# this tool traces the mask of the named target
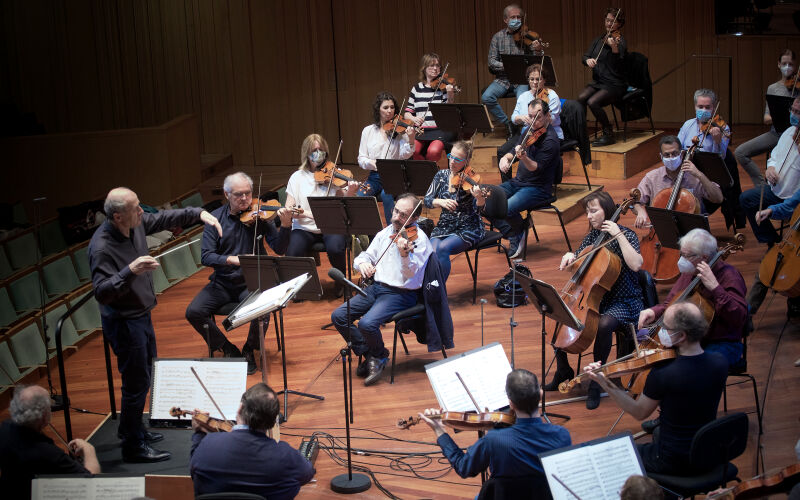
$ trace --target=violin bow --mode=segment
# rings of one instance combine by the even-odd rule
[[[225,416],[222,410],[217,403],[201,379],[196,371],[194,367],[190,367],[190,369],[193,374],[206,394],[214,405],[222,417],[223,420],[229,420]]]
[[[615,23],[616,24],[618,17],[621,12],[621,8],[618,8],[617,14],[616,14],[612,23],[612,29],[608,30],[606,35],[603,40],[603,43],[594,59],[595,59],[596,62],[606,44],[607,40],[610,36],[613,31],[613,27]]]
[[[252,252],[254,256],[256,253],[256,246],[258,230],[258,216],[256,216],[254,224],[253,248]],[[258,200],[258,206],[260,206],[260,195],[261,191],[263,174],[263,169],[259,174],[259,179],[258,192],[257,190],[258,195],[256,199]]]
[[[789,146],[780,167],[776,170],[776,174],[780,181],[780,175],[788,159],[788,157],[791,153],[794,146],[798,144],[798,138],[800,138],[800,128],[796,131],[792,142]],[[765,184],[761,184],[761,190],[759,208],[759,212],[763,210],[763,200],[764,194]]]
[[[587,257],[595,253],[608,245],[616,239],[620,235],[624,233],[620,230],[610,238],[600,245],[592,249],[584,254],[577,256],[575,260],[566,267],[570,267],[574,266],[577,261]]]
[[[395,110],[396,114],[396,119],[393,126],[391,134],[389,134],[388,138],[388,142],[386,150],[384,154],[384,160],[388,157],[389,150],[391,146],[395,133],[398,124],[400,120],[400,113],[404,108],[405,103],[406,99],[404,98],[401,105],[399,110]]]
[[[390,242],[381,254],[376,262],[373,267],[377,268],[378,263],[379,263],[387,252],[396,241],[400,235],[407,227],[417,209],[421,204],[423,200],[421,198],[417,204],[412,211],[411,214],[399,231],[393,236]]]
[[[334,163],[333,171],[332,171],[330,180],[327,187],[325,196],[329,196],[330,190],[333,184],[334,177],[337,170],[337,166],[339,159],[343,141],[340,137],[340,140],[336,156]]]
[[[475,407],[477,412],[480,413],[483,411],[480,408],[480,407],[458,371],[456,371],[455,374],[460,382],[464,388],[471,401]]]
[[[527,139],[532,133],[534,130],[533,125],[538,118],[541,112],[540,110],[534,117],[531,124],[528,128],[525,135],[521,138],[517,146],[523,145]],[[519,161],[519,157],[516,151],[516,146],[514,149],[514,157],[511,164],[512,168],[515,163]]]

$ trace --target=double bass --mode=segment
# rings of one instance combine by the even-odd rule
[[[600,316],[599,307],[603,297],[613,286],[619,275],[621,268],[620,258],[604,246],[610,235],[603,231],[595,240],[592,246],[584,249],[575,259],[584,259],[580,266],[575,272],[560,293],[562,299],[583,326],[581,331],[558,324],[554,346],[571,354],[579,354],[586,350],[593,342],[598,329]],[[623,201],[615,212],[608,220],[616,222],[640,196],[638,189],[632,189],[630,198]]]

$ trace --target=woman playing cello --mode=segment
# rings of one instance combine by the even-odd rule
[[[611,350],[612,333],[624,323],[636,321],[643,306],[641,289],[639,285],[637,273],[642,264],[642,258],[639,252],[639,240],[634,232],[609,220],[616,208],[614,201],[608,193],[601,191],[588,195],[583,201],[590,227],[590,231],[583,240],[578,250],[578,254],[592,244],[601,232],[607,233],[612,241],[604,247],[620,258],[621,263],[619,275],[609,292],[604,295],[599,307],[600,317],[594,342],[594,361],[606,362]],[[573,377],[574,372],[568,364],[567,353],[562,350],[556,350],[557,370],[553,380],[543,387],[549,391],[557,390],[560,383]],[[601,389],[595,381],[589,386],[586,408],[592,410],[599,406]],[[564,270],[576,261],[576,254],[569,252],[562,257],[560,269]]]
[[[454,134],[439,129],[434,121],[429,107],[429,103],[454,103],[455,91],[454,86],[440,81],[439,77],[442,73],[441,58],[435,53],[427,53],[422,57],[420,71],[420,80],[411,89],[404,112],[404,118],[410,121],[422,130],[422,134],[415,139],[415,149],[413,159],[438,162],[445,147],[444,142],[448,142],[454,139]]]

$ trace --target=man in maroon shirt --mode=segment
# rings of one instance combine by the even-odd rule
[[[698,275],[700,282],[695,290],[714,307],[714,316],[711,321],[707,335],[703,338],[702,345],[705,351],[721,353],[731,366],[742,358],[743,345],[741,341],[747,318],[746,286],[742,276],[738,270],[720,259],[711,267],[708,263],[717,252],[717,242],[713,235],[702,229],[694,229],[681,238],[679,243],[681,256],[678,266],[681,274],[664,302],[641,312],[639,318],[639,329],[652,323],[662,315],[667,307],[687,286],[694,277]]]

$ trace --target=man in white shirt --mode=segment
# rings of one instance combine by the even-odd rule
[[[432,247],[425,233],[419,229],[415,239],[402,232],[393,242],[395,235],[405,227],[416,227],[416,221],[421,211],[421,205],[414,194],[404,193],[397,198],[392,214],[391,223],[377,234],[366,251],[358,255],[353,263],[364,278],[374,278],[374,283],[364,289],[367,297],[358,295],[350,300],[350,323],[348,323],[346,303],[340,306],[331,314],[332,322],[345,340],[351,340],[353,352],[360,357],[367,356],[359,365],[356,374],[365,378],[365,385],[371,385],[378,381],[388,360],[388,351],[384,346],[380,329],[381,325],[388,322],[394,314],[414,306],[418,300],[418,292],[422,285],[426,263],[432,252]],[[357,328],[352,322],[360,318]]]

